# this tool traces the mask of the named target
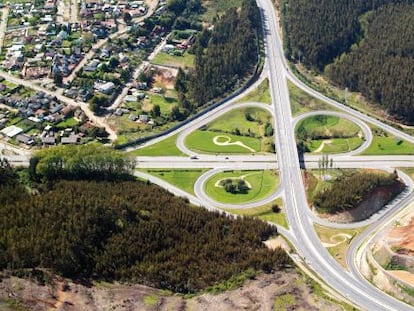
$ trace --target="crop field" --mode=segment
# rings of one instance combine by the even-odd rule
[[[205,187],[206,194],[216,201],[223,203],[238,204],[257,201],[265,198],[273,193],[277,188],[279,184],[279,177],[277,172],[269,170],[254,170],[252,171],[226,171],[213,176],[206,182]],[[220,184],[220,180],[229,179],[243,179],[250,187],[247,193],[239,193],[235,194],[227,192]]]

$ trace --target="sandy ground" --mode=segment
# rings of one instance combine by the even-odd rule
[[[408,283],[413,286],[414,286],[414,274],[404,270],[387,270],[388,273],[396,277],[397,278],[402,280]]]
[[[281,296],[286,294],[294,296],[294,302],[288,310],[305,310],[309,311],[318,310],[341,310],[341,308],[313,294],[311,288],[303,277],[294,270],[279,272],[273,274],[261,275],[255,279],[247,282],[240,288],[218,294],[205,294],[186,299],[180,295],[169,294],[159,290],[140,285],[125,285],[104,283],[89,287],[54,277],[53,284],[46,286],[41,286],[23,279],[19,279],[14,277],[5,279],[0,283],[0,310],[16,310],[6,302],[17,301],[30,310],[65,310],[72,311],[79,310],[83,311],[96,310],[137,310],[141,311],[186,310],[218,310],[222,311],[245,310],[272,310],[276,300]]]
[[[393,228],[390,232],[389,235],[390,238],[398,239],[399,241],[393,245],[405,250],[407,255],[409,255],[413,256],[414,254],[414,217],[412,217],[409,222],[408,224],[398,227]]]

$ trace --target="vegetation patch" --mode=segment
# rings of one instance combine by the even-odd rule
[[[308,171],[304,173],[306,187],[308,191],[308,196],[312,205],[319,213],[332,215],[334,214],[345,216],[349,220],[355,221],[365,219],[377,211],[401,192],[405,187],[398,177],[397,172],[389,173],[381,171],[367,170],[325,170],[323,174],[315,175]],[[335,175],[331,175],[330,172],[334,172]]]
[[[249,202],[258,201],[272,194],[276,189],[279,183],[279,180],[277,172],[269,170],[257,171],[228,171],[217,174],[206,181],[205,188],[206,194],[215,200],[222,203],[237,204],[247,203]],[[237,191],[232,192],[230,191],[226,191],[226,186],[222,184],[227,180],[233,181],[232,185],[236,184],[236,189],[240,180],[243,180],[246,187],[243,192]]]
[[[148,169],[143,171],[160,178],[185,191],[189,193],[194,195],[194,185],[197,180],[201,175],[207,171],[206,169],[185,169],[187,170],[181,169]]]
[[[351,121],[346,119],[335,116],[321,114],[321,115],[310,116],[299,122],[296,127],[296,136],[298,140],[303,146],[305,151],[317,153],[339,153],[352,151],[362,145],[363,139],[360,127]]]
[[[292,115],[295,116],[311,111],[322,110],[328,110],[335,111],[336,109],[332,106],[310,95],[296,86],[295,84],[288,80],[288,87],[292,112]]]
[[[294,295],[287,293],[288,294],[281,295],[277,297],[276,298],[274,304],[274,310],[278,310],[283,311],[291,310],[296,304],[296,300]]]
[[[177,148],[176,143],[177,138],[178,134],[176,134],[163,140],[159,142],[148,146],[143,148],[137,149],[128,153],[128,155],[135,156],[186,156],[183,152]]]
[[[280,249],[270,250],[262,242],[277,234],[277,229],[253,218],[236,219],[207,211],[201,208],[191,208],[185,201],[154,185],[134,181],[124,182],[71,181],[55,180],[51,183],[39,184],[35,195],[28,193],[7,163],[2,163],[0,171],[0,268],[29,269],[38,267],[49,268],[66,277],[93,279],[98,275],[100,280],[109,281],[117,280],[141,283],[181,293],[194,293],[228,279],[246,270],[270,272],[281,269],[291,262],[286,253]],[[154,299],[150,298],[147,303],[153,303]]]

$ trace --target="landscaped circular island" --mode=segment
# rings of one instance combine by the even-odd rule
[[[243,171],[239,170],[231,170],[229,171],[225,171],[212,176],[205,182],[204,187],[205,193],[212,199],[218,202],[228,204],[242,204],[252,202],[259,201],[269,196],[276,191],[279,184],[279,177],[277,172],[273,170],[247,170]]]
[[[300,118],[295,127],[296,137],[299,142],[303,144],[306,152],[325,154],[331,153],[344,153],[353,151],[360,147],[366,139],[364,129],[361,128],[360,124],[356,124],[350,117],[342,117],[341,115],[334,113],[318,113],[316,112]]]

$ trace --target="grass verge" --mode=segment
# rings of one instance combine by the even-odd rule
[[[176,134],[161,141],[152,145],[132,151],[128,152],[127,155],[138,156],[187,156],[182,151],[178,149],[176,145],[176,141],[178,134]]]
[[[164,180],[177,187],[191,194],[195,195],[194,190],[194,185],[196,181],[201,175],[207,171],[207,169],[188,169],[184,170],[176,169],[142,169],[141,171],[145,172],[152,175]]]
[[[259,102],[269,104],[271,104],[271,97],[269,89],[269,80],[266,78],[258,87],[251,92],[246,95],[236,102],[237,103],[250,102]]]

